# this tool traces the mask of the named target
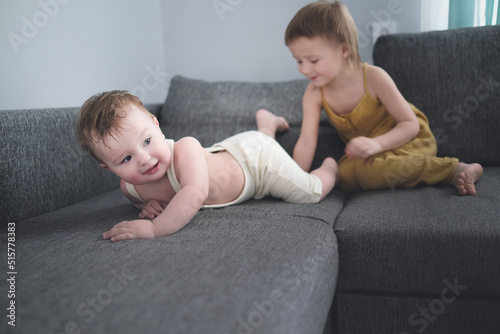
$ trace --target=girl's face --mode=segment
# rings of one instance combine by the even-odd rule
[[[161,179],[165,174],[171,163],[171,151],[159,126],[157,120],[134,105],[130,104],[124,107],[123,117],[120,121],[120,126],[119,130],[107,135],[104,142],[102,140],[97,143],[94,148],[97,156],[102,160],[101,167],[109,169],[126,182],[136,185],[148,183]]]
[[[315,37],[311,38],[303,37],[299,37],[289,43],[288,47],[294,57],[297,61],[298,70],[312,82],[317,87],[322,87],[332,82],[342,71],[344,62],[346,61],[349,54],[348,50],[342,44],[329,41],[325,38],[321,37]]]

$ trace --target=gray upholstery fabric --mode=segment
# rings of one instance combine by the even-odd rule
[[[162,111],[160,124],[166,136],[176,140],[184,136],[193,136],[199,140],[204,147],[208,146],[234,134],[244,131],[256,129],[255,112],[261,108],[270,110],[277,115],[285,117],[291,126],[290,132],[277,135],[276,139],[287,151],[291,155],[299,135],[302,118],[302,97],[307,84],[307,80],[295,80],[284,82],[271,83],[219,82],[212,83],[204,81],[185,78],[181,76],[176,76],[172,78],[168,96]],[[331,156],[337,159],[342,155],[344,145],[324,116],[321,123],[317,153],[312,166],[317,167],[325,157]]]
[[[498,190],[500,186],[500,167],[486,167],[484,177],[477,185],[479,195],[475,198],[458,196],[453,187],[419,187],[412,189],[403,189],[365,192],[349,197],[334,226],[339,246],[339,276],[336,294],[336,309],[338,333],[464,333],[497,333],[500,326],[500,289],[498,285],[500,281],[499,261],[500,247],[500,196]],[[457,288],[458,293],[453,294],[450,285]]]
[[[414,34],[400,34],[383,36],[379,38],[374,48],[373,57],[375,64],[385,69],[392,77],[405,98],[424,112],[429,119],[430,125],[438,143],[438,156],[456,157],[465,162],[477,162],[487,165],[496,165],[500,164],[500,113],[500,68],[499,64],[500,54],[500,26],[488,26],[477,28],[469,28]]]
[[[338,302],[338,307],[343,310],[338,319],[338,333],[384,333],[407,334],[419,333],[438,334],[470,334],[474,333],[489,334],[497,334],[500,327],[500,303],[481,299],[475,300],[459,295],[455,295],[451,290],[447,290],[447,285],[443,283],[440,291],[445,291],[444,298],[440,294],[430,295],[392,295],[352,294],[339,293],[336,298]]]
[[[498,203],[500,203],[500,167],[487,167],[482,180],[477,183],[478,197],[458,196],[454,187],[419,187],[415,189],[404,189],[364,192],[350,197],[335,224],[335,232],[338,239],[341,270],[339,276],[338,290],[395,294],[402,293],[426,294],[439,293],[442,289],[443,279],[457,279],[468,287],[462,294],[472,296],[493,296],[500,297],[500,272],[498,267],[500,250],[500,209]]]
[[[0,147],[0,186],[2,190],[0,200],[2,211],[0,223],[4,226],[10,221],[18,221],[63,207],[117,187],[117,179],[110,173],[100,169],[97,164],[82,154],[75,136],[75,124],[79,108],[72,109],[30,110],[0,111],[0,130],[2,137],[7,138]]]
[[[294,205],[271,199],[252,200],[242,205],[215,210],[201,210],[184,229],[169,237],[150,240],[138,240],[115,243],[103,240],[101,234],[119,221],[136,218],[138,212],[117,189],[77,204],[18,223],[17,228],[18,275],[16,285],[17,322],[14,329],[2,322],[2,333],[63,333],[66,326],[77,326],[84,333],[281,333],[322,333],[334,293],[338,264],[336,240],[332,227],[335,215],[343,205],[343,196],[331,196],[318,205]],[[1,284],[0,293],[4,298],[7,294],[6,285]],[[0,251],[6,255],[4,234]]]
[[[205,147],[232,135],[243,131],[256,129],[255,116],[256,111],[261,108],[268,109],[278,115],[286,117],[291,125],[300,126],[302,115],[301,103],[303,93],[307,85],[307,80],[297,80],[284,83],[254,83],[220,82],[213,83],[176,76],[172,78],[168,96],[161,114],[161,126],[167,137],[177,139],[183,136],[191,135],[198,139]]]

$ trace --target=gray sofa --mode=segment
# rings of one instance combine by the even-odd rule
[[[466,162],[481,162],[485,168],[484,177],[477,183],[478,197],[459,197],[453,187],[426,187],[362,192],[349,196],[336,189],[317,205],[291,204],[268,198],[221,209],[200,211],[188,226],[170,237],[113,243],[102,240],[102,233],[121,220],[134,219],[139,213],[118,190],[118,179],[81,153],[74,134],[78,108],[0,111],[1,265],[4,279],[0,287],[1,333],[299,333],[499,333],[500,314],[500,26],[380,37],[374,49],[373,62],[389,71],[405,97],[426,113],[439,143],[439,156],[455,156]],[[301,119],[301,96],[307,83],[304,79],[277,83],[207,82],[176,76],[172,80],[165,104],[146,107],[157,116],[167,137],[177,139],[188,134],[196,137],[206,146],[237,132],[255,128],[254,114],[258,108],[267,108],[289,120],[292,130],[276,138],[290,153],[298,137]],[[315,166],[326,156],[341,157],[344,144],[323,118]]]

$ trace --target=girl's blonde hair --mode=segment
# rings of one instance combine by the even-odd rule
[[[345,5],[338,1],[318,1],[305,6],[299,10],[290,22],[285,33],[285,43],[287,46],[298,37],[304,37],[308,38],[321,37],[325,38],[329,41],[337,43],[344,43],[348,45],[349,51],[349,60],[357,67],[361,62],[361,58],[359,52],[358,39],[356,27],[353,19]]]

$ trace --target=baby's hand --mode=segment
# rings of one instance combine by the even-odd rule
[[[168,204],[157,200],[153,200],[149,202],[148,202],[139,215],[139,218],[144,219],[153,219],[161,214]]]
[[[345,151],[347,156],[353,159],[364,159],[376,154],[382,152],[382,148],[378,141],[372,138],[364,137],[360,136],[352,139],[346,146]]]
[[[155,238],[155,230],[153,222],[149,220],[136,220],[132,221],[124,221],[117,224],[107,232],[103,233],[103,239],[109,239],[114,242],[114,241],[118,241],[130,239],[140,239]]]

